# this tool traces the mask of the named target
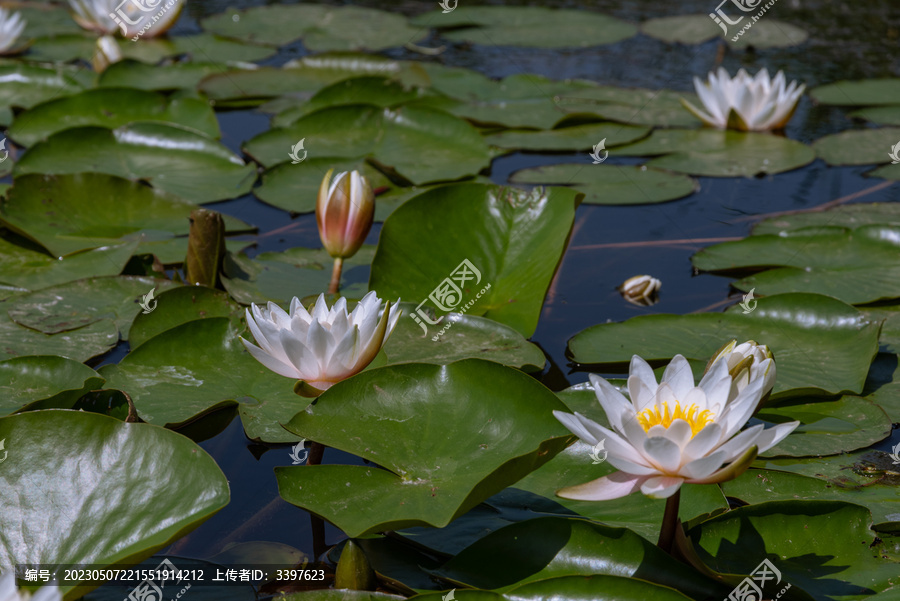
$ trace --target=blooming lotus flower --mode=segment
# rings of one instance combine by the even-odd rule
[[[27,22],[21,17],[20,13],[13,13],[4,8],[0,8],[0,53],[5,53],[12,48],[23,31]]]
[[[372,226],[374,215],[374,194],[367,180],[356,171],[340,173],[331,181],[332,170],[329,170],[322,182],[317,198],[316,215],[320,235],[323,245],[332,257],[342,259],[351,257],[359,250]]]
[[[158,36],[168,30],[177,20],[187,0],[177,0],[170,8],[165,0],[68,0],[73,12],[73,18],[80,27],[105,35],[114,35],[117,31],[126,37],[136,36],[140,32],[141,37],[148,38]]]
[[[751,78],[743,68],[732,80],[724,68],[719,67],[717,75],[710,72],[708,84],[695,77],[694,82],[697,93],[706,110],[700,110],[682,98],[683,105],[706,124],[723,129],[734,129],[742,131],[758,131],[780,129],[789,121],[795,110],[798,101],[805,89],[805,85],[799,85],[794,81],[787,87],[784,74],[780,70],[772,80],[765,68],[761,70]]]
[[[329,311],[323,294],[319,296],[311,313],[304,308],[297,297],[293,297],[289,314],[270,301],[265,311],[254,304],[246,312],[246,321],[259,347],[241,339],[246,349],[261,363],[278,374],[304,381],[319,392],[363,370],[375,357],[387,340],[400,317],[398,305],[391,306],[389,301],[384,307],[374,291],[365,295],[352,312],[348,313],[346,299],[341,297]]]
[[[45,586],[41,588],[33,595],[26,591],[21,591],[17,589],[15,582],[15,576],[14,572],[10,571],[0,576],[0,601],[62,601],[62,596],[58,587],[49,586]]]
[[[799,422],[784,423],[765,430],[761,423],[738,433],[754,413],[763,396],[769,392],[774,381],[775,365],[770,355],[758,363],[755,369],[741,370],[739,376],[742,386],[737,386],[729,371],[730,359],[739,357],[735,348],[715,358],[708,371],[696,387],[688,360],[680,355],[674,357],[658,384],[650,366],[637,355],[632,358],[627,385],[631,401],[604,379],[594,375],[590,376],[596,395],[612,426],[610,430],[581,415],[554,411],[554,415],[585,443],[593,446],[604,439],[608,462],[620,471],[587,483],[559,490],[560,497],[578,500],[605,500],[619,498],[638,490],[652,498],[668,498],[677,492],[683,483],[715,483],[733,479],[747,469],[758,453],[773,447],[798,426]],[[758,358],[754,349],[747,356]]]

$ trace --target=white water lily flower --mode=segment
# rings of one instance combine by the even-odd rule
[[[796,421],[765,429],[761,423],[738,433],[753,414],[774,380],[775,366],[771,356],[761,361],[755,373],[732,399],[733,384],[727,355],[714,362],[696,387],[689,363],[683,356],[677,355],[667,367],[659,385],[650,366],[638,356],[632,358],[628,382],[629,400],[606,380],[594,375],[590,376],[596,395],[612,426],[610,430],[581,415],[554,411],[554,415],[586,444],[593,446],[603,439],[608,453],[607,461],[620,471],[587,483],[563,489],[556,493],[561,497],[578,500],[607,500],[621,497],[638,490],[652,498],[666,498],[675,494],[684,483],[715,483],[733,479],[747,469],[758,453],[769,449],[782,440],[800,424]]]
[[[246,312],[247,323],[259,347],[241,339],[247,350],[261,363],[278,374],[304,381],[320,391],[363,370],[375,357],[387,340],[400,316],[398,305],[389,302],[382,306],[382,302],[373,290],[366,295],[348,315],[346,299],[341,297],[329,311],[323,293],[319,296],[311,314],[304,308],[298,298],[293,297],[289,314],[270,301],[265,311],[253,304]]]
[[[793,81],[787,86],[784,73],[780,70],[772,80],[765,68],[752,77],[742,68],[732,80],[724,68],[719,67],[718,74],[710,73],[708,82],[704,83],[694,76],[694,84],[698,95],[706,110],[700,110],[682,98],[683,105],[706,124],[723,129],[734,129],[742,131],[758,131],[780,129],[789,121],[806,86]]]
[[[177,20],[187,0],[177,0],[171,5],[165,0],[67,0],[73,12],[73,18],[81,28],[106,35],[111,35],[117,32],[126,37],[136,36],[140,32],[140,37],[149,38],[160,35],[169,29]]]
[[[775,381],[775,370],[773,354],[766,345],[760,345],[751,340],[739,345],[734,340],[722,347],[710,361],[706,368],[707,374],[717,361],[725,361],[733,381],[729,398],[733,399],[752,381],[760,378],[764,379],[763,390],[763,398],[773,389]]]
[[[15,583],[15,572],[9,571],[0,576],[0,601],[62,601],[62,596],[58,587],[50,586],[45,586],[38,590],[33,596],[26,591],[18,590]]]
[[[27,22],[21,17],[20,13],[13,13],[4,8],[0,8],[0,53],[4,53],[12,48],[23,31]]]

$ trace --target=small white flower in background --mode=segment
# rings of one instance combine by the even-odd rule
[[[33,595],[25,591],[18,590],[15,583],[15,574],[11,571],[5,573],[0,576],[0,601],[62,601],[62,596],[58,587],[52,586],[45,586],[40,589]]]
[[[648,275],[632,276],[617,288],[621,295],[630,303],[640,306],[650,306],[658,302],[658,292],[661,287],[661,281]]]
[[[722,129],[732,129],[742,131],[762,131],[782,128],[790,119],[805,88],[794,80],[787,86],[784,73],[780,71],[771,79],[766,69],[760,70],[753,78],[742,68],[732,80],[725,68],[719,67],[717,74],[711,73],[706,83],[695,77],[694,82],[697,93],[706,111],[697,108],[682,98],[683,105],[706,124]]]
[[[892,160],[892,164],[896,164],[900,163],[900,141],[894,146],[892,147],[891,152],[889,156]]]
[[[598,144],[594,146],[592,151],[590,154],[593,160],[593,164],[599,164],[605,161],[608,157],[609,152],[605,150],[606,137],[598,143]],[[604,151],[602,158],[599,155],[600,151]]]
[[[709,370],[696,387],[688,361],[681,354],[672,359],[658,384],[651,367],[638,356],[633,356],[627,385],[631,401],[604,379],[592,374],[589,379],[612,427],[608,429],[581,415],[554,411],[556,418],[586,443],[592,446],[605,439],[608,462],[620,471],[587,483],[562,489],[557,494],[563,498],[596,501],[620,498],[638,490],[652,498],[667,498],[676,493],[684,483],[700,484],[724,482],[742,474],[758,455],[777,444],[800,424],[796,421],[765,429],[761,423],[738,433],[751,417],[774,383],[775,365],[767,348],[741,345],[720,352],[711,363]],[[729,371],[730,362],[741,357],[753,359],[745,370],[738,365],[738,378],[734,381]],[[757,364],[758,352],[768,356]]]
[[[116,4],[111,0],[68,0],[72,11],[72,17],[81,28],[106,35],[110,35],[115,33],[120,30],[119,26],[110,16]]]
[[[247,325],[260,348],[241,338],[245,347],[259,362],[280,375],[297,379],[320,391],[363,370],[375,357],[387,340],[400,316],[398,304],[383,303],[373,291],[365,295],[352,312],[348,313],[346,299],[341,297],[329,311],[322,293],[310,314],[296,297],[292,300],[289,314],[271,301],[265,310],[253,304],[246,312]]]
[[[733,381],[732,391],[729,396],[729,401],[734,399],[745,388],[753,381],[759,379],[763,380],[763,393],[760,397],[764,400],[774,386],[776,373],[774,357],[770,349],[765,345],[760,345],[751,340],[737,345],[736,340],[732,340],[721,348],[713,357],[705,368],[704,376],[711,371],[717,362],[724,362]]]
[[[12,48],[23,31],[27,22],[23,19],[19,13],[14,13],[4,8],[0,8],[0,53],[4,53]]]

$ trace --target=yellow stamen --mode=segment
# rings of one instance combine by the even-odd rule
[[[692,432],[692,438],[715,418],[710,410],[701,411],[696,404],[692,404],[685,409],[681,408],[680,404],[676,400],[674,411],[670,411],[668,404],[664,402],[659,406],[650,407],[637,414],[637,420],[647,433],[653,426],[662,425],[667,430],[674,420],[681,419],[685,421],[690,425]]]

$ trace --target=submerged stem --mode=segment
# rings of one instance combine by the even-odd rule
[[[667,500],[658,543],[658,547],[667,553],[671,553],[675,536],[676,529],[679,525],[678,515],[680,500],[680,488],[676,493],[667,499]]]

